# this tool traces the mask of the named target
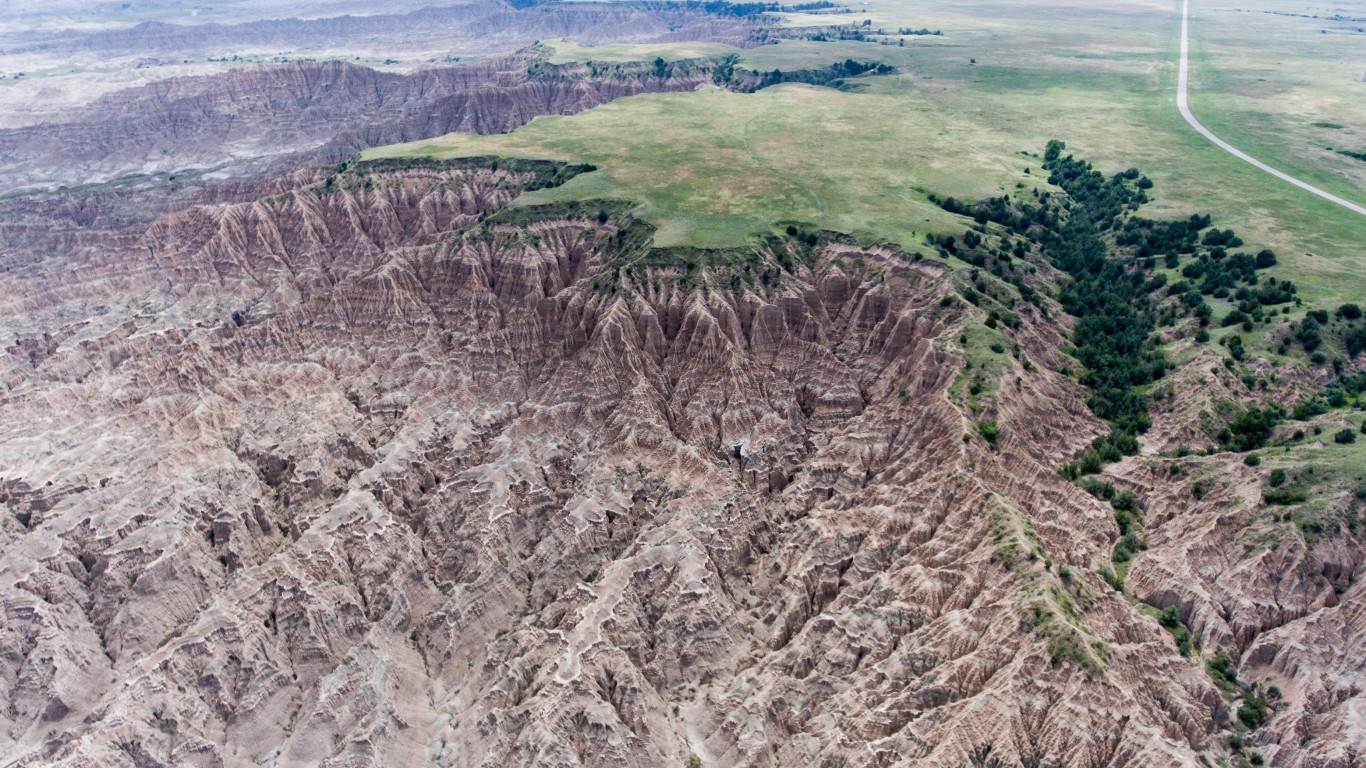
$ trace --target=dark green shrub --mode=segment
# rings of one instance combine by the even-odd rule
[[[1220,648],[1215,654],[1206,661],[1206,670],[1218,687],[1230,691],[1236,689],[1238,678],[1236,665],[1227,652]]]
[[[1182,624],[1177,608],[1174,606],[1168,606],[1161,611],[1159,618],[1159,623],[1165,628],[1170,629],[1174,629],[1178,627]]]
[[[1285,415],[1279,405],[1272,405],[1264,410],[1254,406],[1249,407],[1232,419],[1226,428],[1220,431],[1218,438],[1222,448],[1229,451],[1242,452],[1254,450],[1263,447],[1270,438],[1275,428]]]
[[[1290,487],[1281,489],[1269,491],[1265,491],[1263,494],[1264,501],[1269,504],[1285,506],[1297,504],[1301,503],[1307,500],[1308,495],[1306,489],[1299,487]]]
[[[1250,729],[1258,728],[1266,721],[1269,711],[1267,701],[1262,697],[1254,695],[1249,695],[1244,700],[1237,713],[1239,720]]]
[[[1138,503],[1136,498],[1132,492],[1126,490],[1115,494],[1111,501],[1112,507],[1118,511],[1123,512],[1133,512],[1138,510]]]
[[[1104,500],[1110,500],[1115,497],[1116,490],[1112,484],[1087,477],[1080,481],[1080,487],[1087,492],[1097,498]]]
[[[977,424],[978,433],[991,445],[995,446],[999,435],[998,427],[996,421],[988,421]]]
[[[1245,355],[1245,351],[1241,336],[1237,335],[1233,335],[1227,339],[1227,346],[1231,356],[1234,360],[1241,361]]]
[[[1102,566],[1098,572],[1107,583],[1117,592],[1123,592],[1124,587],[1123,580],[1113,570],[1106,566]]]

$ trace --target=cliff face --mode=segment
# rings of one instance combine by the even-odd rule
[[[1071,382],[1049,371],[1060,342],[1053,324],[1031,323],[1020,335],[1032,372],[1014,364],[1001,390],[999,450],[992,450],[945,396],[963,362],[945,345],[968,316],[942,267],[831,242],[770,285],[738,290],[659,267],[619,284],[606,277],[627,238],[597,217],[464,227],[510,201],[520,180],[507,172],[413,169],[323,180],[261,201],[187,211],[159,222],[128,247],[12,269],[3,314],[6,329],[4,518],[0,594],[6,608],[4,749],[29,763],[244,764],[269,760],[339,764],[668,764],[698,753],[709,764],[888,764],[914,757],[949,766],[990,744],[997,755],[1042,755],[1069,764],[1177,764],[1203,744],[1221,700],[1154,622],[1134,612],[1093,574],[1113,532],[1108,513],[1052,470],[1098,431]]]
[[[167,80],[105,96],[61,121],[0,131],[0,190],[105,182],[130,174],[171,174],[188,169],[214,169],[217,174],[259,177],[313,163],[337,163],[367,146],[426,138],[454,131],[487,133],[506,132],[542,114],[572,114],[614,99],[645,92],[691,90],[708,78],[704,70],[673,77],[559,77],[552,66],[535,76],[527,68],[535,61],[529,54],[489,58],[472,64],[419,71],[409,75],[387,73],[343,62],[308,62],[243,68],[220,75]]]
[[[768,243],[740,264],[711,253],[670,260],[643,251],[641,227],[609,209],[508,209],[523,186],[566,173],[545,163],[501,167],[420,165],[294,174],[249,200],[183,210],[96,247],[9,252],[1,301],[0,590],[0,749],[21,765],[683,765],[694,754],[706,765],[1193,765],[1228,713],[1217,689],[1154,619],[1139,612],[1097,575],[1119,533],[1109,508],[1055,472],[1102,430],[1060,368],[1066,324],[1021,304],[1021,324],[982,413],[959,405],[953,384],[967,372],[957,337],[981,311],[957,299],[947,266],[839,241]],[[1360,617],[1309,578],[1262,598],[1259,561],[1236,577],[1185,568],[1218,540],[1219,506],[1186,508],[1135,459],[1116,472],[1142,495],[1152,547],[1135,562],[1130,588],[1147,600],[1180,604],[1186,621],[1276,672],[1295,707],[1278,760],[1308,767],[1335,758],[1359,693],[1342,687],[1360,650],[1331,641],[1337,631],[1361,638]],[[1250,601],[1279,601],[1281,620],[1241,608]],[[978,423],[998,424],[994,447]]]

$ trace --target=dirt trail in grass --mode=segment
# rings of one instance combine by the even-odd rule
[[[754,148],[750,136],[751,128],[754,122],[768,113],[768,108],[752,117],[746,122],[743,132],[743,139],[746,150],[760,167],[777,177],[801,189],[812,197],[820,214],[824,217],[829,213],[826,203],[822,197],[800,180],[784,173],[775,166],[764,160]]]
[[[1184,0],[1182,25],[1180,59],[1177,98],[1178,109],[1186,121],[1196,130],[1219,147],[1265,172],[1366,217],[1366,207],[1348,201],[1269,166],[1239,150],[1217,136],[1205,127],[1193,116],[1188,103],[1188,93],[1189,67],[1188,63],[1189,41],[1188,42],[1190,0]]]

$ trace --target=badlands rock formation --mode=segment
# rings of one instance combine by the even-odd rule
[[[93,120],[91,136],[104,134],[103,110],[120,111],[118,92],[167,80],[214,75],[249,66],[338,60],[379,67],[392,74],[407,74],[477,58],[504,55],[543,40],[569,38],[579,43],[715,41],[747,47],[765,39],[772,24],[763,17],[708,13],[699,5],[635,2],[589,3],[480,0],[426,6],[421,0],[305,0],[288,4],[258,0],[226,0],[209,6],[151,0],[117,4],[81,0],[73,10],[65,0],[19,1],[0,8],[0,128],[10,129]],[[203,119],[192,102],[149,105],[191,122]],[[240,118],[253,124],[256,93],[246,90]],[[196,88],[208,95],[222,85],[174,86],[181,96]],[[241,157],[248,143],[239,136],[229,157]],[[100,96],[113,98],[96,111],[85,109]],[[296,114],[287,104],[276,104],[282,119]],[[85,140],[84,134],[67,126],[68,139]],[[178,145],[164,140],[158,150],[175,151]]]
[[[55,121],[0,131],[0,191],[108,182],[131,174],[194,175],[210,169],[217,175],[258,176],[313,163],[337,163],[368,146],[426,138],[454,131],[504,133],[542,114],[572,114],[621,97],[647,92],[692,90],[710,78],[709,66],[701,63],[660,78],[641,65],[597,77],[539,63],[535,52],[484,59],[475,63],[396,74],[338,61],[247,67],[219,75],[172,79],[110,94]]]
[[[649,250],[649,229],[612,207],[509,208],[524,186],[559,182],[582,169],[531,163],[382,164],[301,173],[148,224],[129,221],[101,246],[6,230],[0,446],[0,750],[6,765],[655,766],[995,766],[1195,766],[1222,742],[1231,704],[1161,626],[1098,576],[1119,534],[1110,507],[1061,478],[1055,469],[1104,431],[1060,367],[1067,323],[1023,306],[1018,346],[981,413],[950,395],[966,364],[957,336],[981,312],[959,299],[945,264],[823,237],[816,246],[773,240],[738,268],[716,253],[666,259]],[[1277,766],[1354,766],[1346,725],[1359,719],[1363,625],[1358,540],[1246,557],[1240,541],[1257,501],[1225,511],[1253,482],[1208,458],[1190,471],[1223,471],[1227,480],[1195,504],[1158,457],[1127,459],[1112,479],[1140,496],[1151,547],[1133,563],[1130,590],[1156,606],[1174,605],[1207,642],[1245,655],[1245,674],[1276,681],[1289,705],[1262,737]],[[1000,425],[994,446],[976,430],[987,419]]]

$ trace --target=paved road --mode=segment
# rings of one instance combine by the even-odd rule
[[[1200,133],[1216,145],[1242,160],[1274,176],[1366,217],[1366,207],[1348,201],[1271,167],[1236,148],[1218,137],[1200,123],[1190,111],[1187,97],[1189,73],[1188,54],[1189,0],[1184,0],[1177,100],[1178,107],[1185,120]]]

